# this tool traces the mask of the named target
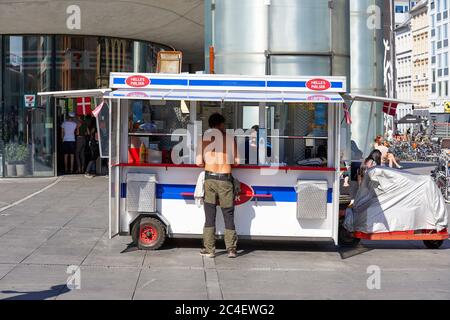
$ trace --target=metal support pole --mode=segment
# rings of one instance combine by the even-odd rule
[[[369,133],[372,126],[373,116],[374,112],[373,111],[375,102],[372,101],[371,104],[370,112],[370,116],[368,125],[366,133],[366,137],[365,146],[368,146],[369,142]],[[364,150],[365,154],[367,150]]]

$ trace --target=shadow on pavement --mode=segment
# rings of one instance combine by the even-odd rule
[[[57,285],[53,286],[47,290],[31,292],[25,292],[10,290],[6,290],[0,291],[0,293],[7,294],[18,294],[18,295],[11,297],[3,299],[1,300],[43,300],[52,298],[62,294],[64,294],[70,291],[66,284],[62,285]]]
[[[308,252],[332,252],[339,253],[342,259],[346,259],[368,252],[379,249],[388,250],[428,250],[421,241],[365,241],[356,247],[335,246],[332,242],[315,242],[295,241],[243,240],[239,240],[238,249],[239,256],[244,256],[257,251],[283,251],[287,252],[291,251]],[[202,243],[200,239],[177,239],[169,238],[163,246],[158,251],[162,252],[179,248],[200,249]],[[121,253],[133,252],[139,250],[131,242]],[[218,250],[226,250],[222,239],[217,239],[216,246]],[[450,249],[450,241],[445,241],[440,250],[446,250]],[[226,251],[216,252],[216,256],[226,255]]]
[[[362,245],[358,245],[357,247],[339,247],[339,249],[338,251],[340,255],[342,260],[344,260],[373,250],[373,248],[369,248]]]

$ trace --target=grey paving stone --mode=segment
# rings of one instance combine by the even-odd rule
[[[19,215],[11,213],[8,211],[4,211],[0,217],[0,225],[3,227],[14,227],[22,225],[27,219],[27,217],[22,216],[24,215]]]
[[[27,257],[34,251],[35,251],[39,244],[32,244],[25,246],[20,246],[2,243],[0,240],[0,263],[19,263]]]
[[[0,225],[0,240],[2,236],[13,229],[16,226],[10,225]]]
[[[368,269],[364,266],[357,269],[353,269],[342,272],[314,270],[308,271],[272,271],[224,270],[218,270],[222,290],[225,299],[266,299],[270,298],[283,299],[401,299],[405,298],[416,299],[448,299],[450,288],[449,284],[450,280],[445,270],[441,272],[435,270],[427,274],[422,271],[414,271],[402,270],[388,271],[381,269],[381,290],[368,290],[367,281],[371,274],[366,273]]]
[[[203,262],[202,258],[199,253],[199,249],[189,248],[170,248],[172,249],[167,249],[155,251],[149,251],[145,257],[144,266],[147,266],[151,268],[163,268],[167,267],[184,268],[203,268]]]
[[[72,228],[66,227],[59,230],[53,237],[47,241],[46,246],[64,246],[68,245],[93,247],[105,232],[104,230],[92,228]]]
[[[26,260],[27,263],[50,264],[81,264],[104,233],[104,231],[97,229],[75,228],[62,228],[57,231],[54,236],[53,236],[29,256]]]
[[[207,299],[206,285],[204,271],[202,270],[177,270],[167,269],[169,270],[160,269],[156,270],[152,269],[143,269],[135,292],[134,298],[139,300],[144,299]]]
[[[127,247],[128,243],[132,241],[130,237],[116,237],[112,239],[108,239],[107,237],[103,236],[83,263],[83,265],[96,266],[133,267],[140,268],[144,261],[145,251],[138,250],[129,252],[123,252]]]
[[[234,268],[238,267],[244,269],[258,268],[265,269],[278,268],[280,265],[279,261],[270,254],[266,252],[256,251],[244,254],[240,251],[239,259],[228,259],[225,251],[219,251],[216,258],[216,267],[219,269],[223,269]]]
[[[17,264],[0,263],[0,279],[2,278],[16,266]]]
[[[115,268],[85,267],[81,266],[81,276],[80,289],[75,289],[68,292],[57,297],[57,299],[99,299],[103,300],[108,299],[131,299],[135,288],[139,273],[139,269],[133,268]]]
[[[43,212],[45,213],[40,213],[30,218],[25,220],[21,225],[23,227],[31,227],[35,228],[42,227],[62,227],[68,223],[72,219],[73,219],[76,213],[68,213],[60,212],[56,213],[50,212]]]
[[[0,179],[0,202],[3,203],[10,204],[15,202],[29,195],[38,191],[54,182],[56,178],[46,178],[42,179]],[[0,208],[4,206],[0,204]]]
[[[84,228],[92,228],[107,229],[109,221],[107,212],[108,213],[107,209],[103,210],[98,209],[98,212],[92,212],[92,209],[90,209],[90,212],[83,212],[74,217],[69,223],[68,221],[67,227]]]
[[[347,274],[343,275],[334,271],[275,271],[219,270],[218,272],[224,299],[269,299],[270,295],[274,299],[338,299],[342,298],[343,291],[350,292],[350,297],[352,294],[352,286],[348,283],[352,280]],[[360,286],[365,286],[365,279]]]
[[[82,246],[45,246],[40,247],[24,260],[24,263],[34,264],[63,265],[80,265],[86,257],[90,251],[92,247]]]
[[[32,299],[55,299],[58,294],[66,289],[65,288],[69,274],[66,273],[68,267],[62,266],[46,266],[24,265],[19,265],[1,280],[0,281],[0,299],[23,299],[27,300]]]
[[[30,242],[36,243],[43,242],[49,239],[59,228],[51,227],[32,228],[19,226],[12,229],[1,237],[1,243],[6,243],[6,242],[19,244],[22,243],[32,243]]]
[[[389,270],[401,269],[424,270],[449,270],[450,253],[450,249],[431,250],[424,248],[419,249],[397,248],[391,248],[386,243],[384,249],[380,249],[372,246],[372,244],[368,244],[367,246],[370,250],[361,254],[357,255],[345,260],[345,264],[351,266],[361,266],[376,265],[383,269]]]

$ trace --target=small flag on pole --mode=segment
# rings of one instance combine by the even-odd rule
[[[351,116],[349,108],[350,107],[346,104],[344,104],[344,112],[346,123],[347,125],[351,125],[352,123]]]
[[[98,116],[102,109],[104,104],[104,101],[102,101],[92,112],[92,113],[94,117],[98,117]]]
[[[398,103],[394,103],[386,102],[383,105],[383,112],[389,115],[394,116],[396,115]]]

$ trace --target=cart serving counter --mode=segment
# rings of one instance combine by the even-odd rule
[[[218,75],[110,73],[110,91],[103,92],[103,98],[109,111],[110,220],[109,225],[110,236],[131,234],[140,248],[155,249],[161,246],[166,237],[201,238],[204,224],[203,208],[194,197],[197,180],[203,169],[195,164],[198,143],[208,126],[208,117],[215,112],[225,116],[227,128],[233,131],[234,139],[242,141],[242,148],[238,149],[240,163],[233,166],[233,176],[240,181],[240,193],[236,199],[235,222],[239,239],[262,239],[333,241],[337,244],[339,217],[340,143],[343,102],[342,94],[346,92],[346,77],[334,77],[223,76]],[[222,215],[217,214],[217,230],[219,237],[225,231]]]

